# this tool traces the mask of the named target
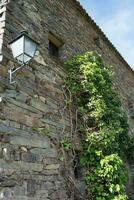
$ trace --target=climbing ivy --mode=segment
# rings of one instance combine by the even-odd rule
[[[51,134],[49,129],[45,128],[43,128],[33,127],[32,130],[37,133],[41,136],[46,136],[50,138],[51,138]]]
[[[72,149],[72,145],[71,142],[70,142],[68,137],[64,137],[60,139],[60,145],[65,149],[63,150],[68,151]]]
[[[68,74],[66,82],[67,91],[72,95],[71,101],[70,103],[78,109],[79,113],[79,118],[80,122],[78,128],[79,132],[83,135],[83,155],[81,161],[82,164],[86,166],[87,170],[85,177],[90,198],[94,200],[128,200],[127,196],[125,193],[125,186],[127,179],[127,171],[124,164],[122,159],[124,156],[127,150],[129,138],[128,133],[128,127],[127,118],[121,106],[121,102],[114,88],[114,85],[112,79],[113,74],[111,68],[105,65],[102,60],[100,55],[95,55],[91,52],[88,52],[83,55],[77,56],[72,59],[66,63]]]

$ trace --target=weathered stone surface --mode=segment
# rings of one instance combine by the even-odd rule
[[[46,182],[42,182],[41,187],[41,191],[44,187],[47,191],[49,189],[53,189],[55,185],[53,184],[55,183],[48,181],[44,181]]]
[[[52,158],[57,157],[57,150],[55,149],[50,148],[52,149],[49,148],[45,149],[41,148],[43,149],[39,148],[34,148],[30,150],[30,152],[38,155],[43,155],[43,157],[47,157]]]
[[[30,105],[34,108],[38,109],[38,110],[43,112],[44,114],[49,112],[53,111],[53,113],[57,112],[57,110],[55,110],[52,106],[50,107],[47,103],[46,105],[46,100],[42,100],[41,99],[37,101],[34,99],[33,100],[32,98],[31,103]],[[43,97],[41,98],[43,99]]]
[[[35,136],[28,137],[14,136],[15,137],[11,137],[11,139],[10,143],[16,145],[16,144],[19,145],[29,146],[33,147],[46,148],[50,147],[50,142],[48,138],[46,137],[43,138],[43,137],[39,139],[39,137],[35,137]]]
[[[9,159],[10,161],[10,149],[8,148],[3,148],[2,151],[2,155],[4,159],[8,161]]]
[[[9,135],[15,135],[28,136],[26,135],[30,136],[31,134],[26,131],[19,129],[17,129],[13,127],[5,126],[8,124],[4,125],[6,124],[1,124],[0,122],[0,135],[3,135],[3,133]]]
[[[31,153],[22,153],[21,156],[21,160],[25,162],[37,163],[41,163],[42,159],[43,159],[42,156]]]
[[[24,112],[31,113],[34,115],[36,112],[39,116],[39,113],[41,117],[41,113],[39,112],[40,111],[31,106],[26,104],[27,103],[25,103],[18,101],[17,101],[12,98],[7,97],[9,98],[6,97],[6,101],[10,103],[8,104],[7,102],[7,105],[12,107],[15,106],[19,109],[21,108],[21,112],[23,109]]]
[[[12,199],[13,195],[13,191],[12,190],[8,188],[4,188],[0,193],[0,196],[4,199],[2,200],[7,199]]]
[[[15,180],[9,180],[7,179],[6,181],[6,177],[4,180],[0,182],[0,187],[14,187],[17,183],[17,181]]]
[[[21,146],[20,149],[22,152],[28,152],[28,150],[25,146]]]
[[[42,174],[47,175],[58,175],[59,174],[59,170],[55,169],[51,170],[48,169],[47,171],[47,169],[43,171]]]
[[[42,164],[30,163],[25,162],[21,161],[8,162],[4,161],[6,160],[0,159],[0,167],[1,171],[3,169],[11,169],[15,171],[16,170],[31,171],[35,171],[39,172],[43,170],[43,166]]]
[[[61,164],[49,164],[51,165],[46,165],[45,168],[47,170],[55,170],[59,169],[60,165]]]
[[[74,0],[64,1],[66,0],[31,0],[10,0],[10,4],[4,4],[8,2],[3,0],[4,6],[0,8],[0,62],[0,99],[0,191],[0,198],[16,200],[74,200],[73,195],[70,198],[67,186],[65,182],[65,177],[61,175],[61,171],[66,171],[59,159],[59,140],[62,136],[69,135],[71,131],[72,121],[75,129],[75,120],[76,116],[72,114],[72,119],[70,119],[70,114],[66,105],[67,97],[62,86],[67,74],[63,62],[74,55],[83,53],[88,50],[97,51],[100,55],[101,53],[105,63],[112,65],[115,73],[114,78],[115,85],[122,98],[123,105],[129,116],[130,128],[131,134],[134,134],[134,118],[133,114],[134,100],[134,75],[132,71],[126,63],[92,21],[83,12],[78,3]],[[8,74],[9,67],[18,67],[18,65],[14,60],[8,44],[13,38],[15,38],[22,29],[27,30],[32,38],[40,43],[35,56],[17,75],[15,79],[17,83],[10,85]],[[59,58],[55,58],[49,55],[49,44],[48,37],[51,32],[64,43],[59,50]],[[43,128],[49,130],[49,136],[52,140],[33,131],[33,128]],[[134,175],[133,170],[129,167],[130,175],[129,190],[134,198],[133,187],[133,181]],[[76,150],[80,150],[81,139],[76,135],[74,138],[75,142],[74,147]],[[84,193],[84,184],[79,179],[77,186]],[[98,36],[100,41],[99,48],[94,41]],[[67,169],[70,177],[73,173],[73,169]]]
[[[37,127],[39,126],[39,122],[38,118],[27,115],[22,113],[15,110],[10,109],[6,107],[4,107],[4,117],[9,120],[12,120],[21,124],[24,124],[31,127],[35,127],[33,126]]]
[[[36,190],[36,181],[31,179],[30,178],[27,182],[27,195],[31,197],[34,197]]]

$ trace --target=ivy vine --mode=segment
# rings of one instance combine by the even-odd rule
[[[127,171],[124,164],[123,159],[127,150],[129,141],[128,131],[128,127],[127,118],[122,108],[120,99],[117,93],[114,88],[114,85],[112,79],[113,75],[110,67],[104,64],[100,55],[95,55],[91,52],[88,52],[83,55],[77,56],[71,60],[66,62],[68,72],[68,76],[66,82],[67,91],[71,92],[72,98],[70,103],[78,109],[79,115],[79,125],[78,130],[83,136],[83,149],[81,162],[87,169],[86,173],[85,178],[87,184],[88,192],[90,199],[97,200],[127,200],[128,198],[125,192],[125,185],[127,181]]]

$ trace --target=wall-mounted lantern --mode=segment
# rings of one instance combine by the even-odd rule
[[[27,31],[22,31],[20,35],[12,41],[9,44],[11,48],[13,55],[13,56],[17,61],[20,65],[21,66],[15,69],[11,69],[9,70],[10,78],[10,84],[15,82],[13,80],[12,82],[13,76],[13,74],[23,67],[28,64],[30,60],[34,57],[37,47],[38,43],[31,38],[29,36]]]

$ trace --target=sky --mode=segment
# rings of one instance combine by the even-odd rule
[[[120,53],[125,59],[132,68],[134,69],[134,0],[79,0],[81,4],[100,27]]]

